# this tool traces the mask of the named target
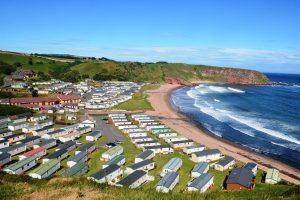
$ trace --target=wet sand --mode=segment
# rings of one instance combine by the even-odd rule
[[[153,90],[147,92],[149,96],[148,98],[151,104],[155,111],[147,111],[146,114],[159,117],[163,123],[177,132],[182,135],[197,142],[205,145],[209,148],[216,148],[220,150],[223,154],[229,155],[240,161],[245,162],[255,162],[258,164],[259,168],[265,171],[269,168],[272,167],[280,170],[280,176],[282,179],[295,184],[300,184],[300,171],[288,165],[281,162],[247,149],[218,137],[208,134],[208,131],[198,126],[183,115],[174,110],[171,106],[169,102],[169,98],[170,94],[173,90],[177,89],[182,86],[178,85],[164,84],[159,89]]]

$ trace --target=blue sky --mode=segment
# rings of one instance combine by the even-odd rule
[[[25,0],[0,1],[0,50],[6,50],[33,53],[66,53],[86,56],[107,57],[123,61],[158,61],[181,62],[256,69],[265,72],[300,73],[300,1],[294,0],[182,0],[88,0],[84,1],[74,0]]]

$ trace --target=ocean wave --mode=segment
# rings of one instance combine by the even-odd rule
[[[300,87],[300,85],[295,84],[292,86],[296,87]]]
[[[239,93],[245,93],[245,91],[234,88],[228,87],[229,90]]]
[[[216,102],[222,102],[220,100],[216,99],[213,100]]]
[[[291,136],[286,135],[283,133],[281,133],[281,132],[266,128],[261,124],[253,120],[249,119],[243,119],[243,118],[239,116],[235,116],[231,114],[227,113],[228,117],[237,121],[240,123],[244,124],[256,130],[267,134],[280,139],[288,141],[293,143],[300,144],[300,140],[297,139]]]

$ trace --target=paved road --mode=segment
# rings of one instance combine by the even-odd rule
[[[106,124],[106,121],[102,119],[104,118],[101,116],[92,116],[96,122],[95,129],[93,130],[100,130],[100,131],[102,134],[102,136],[106,136],[108,138],[108,142],[115,142],[117,140],[124,142],[125,140],[122,134],[114,127],[110,124]],[[104,143],[99,146],[103,146],[106,144]]]

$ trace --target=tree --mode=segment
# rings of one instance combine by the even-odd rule
[[[32,93],[32,97],[38,97],[38,91],[37,90],[33,90]]]
[[[80,73],[78,71],[74,70],[67,72],[62,75],[62,80],[68,82],[73,82],[71,83],[79,82],[81,79]]]
[[[29,65],[33,65],[33,61],[31,57],[30,57],[28,61],[28,63]]]
[[[81,79],[87,79],[91,77],[87,74],[83,74],[81,77],[83,78]]]
[[[14,65],[16,67],[22,67],[22,64],[19,62],[15,62]]]

